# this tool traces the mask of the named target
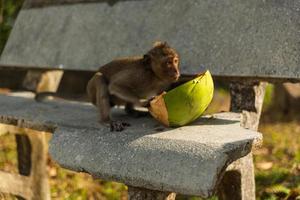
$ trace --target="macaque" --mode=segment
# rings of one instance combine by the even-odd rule
[[[110,117],[110,110],[113,105],[124,105],[127,113],[135,113],[134,107],[148,107],[151,98],[161,93],[170,87],[173,83],[177,82],[180,76],[179,65],[179,54],[165,42],[156,42],[153,47],[143,56],[132,57],[117,59],[99,68],[98,72],[92,77],[87,86],[87,93],[90,100],[98,109],[101,123],[109,124],[112,131],[122,131],[126,126],[130,126],[130,124],[123,122],[113,121]]]

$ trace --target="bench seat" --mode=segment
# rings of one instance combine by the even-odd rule
[[[166,128],[162,126],[151,117],[132,118],[126,115],[122,109],[118,108],[114,109],[112,114],[114,119],[127,121],[132,125],[122,132],[110,132],[108,128],[97,123],[97,111],[92,105],[85,103],[58,101],[54,100],[37,103],[31,98],[16,97],[0,95],[0,123],[15,125],[21,127],[54,133],[50,143],[50,153],[53,159],[65,168],[81,172],[88,172],[96,178],[121,182],[130,186],[141,187],[153,190],[168,191],[184,194],[205,197],[211,196],[214,192],[221,176],[230,163],[248,154],[254,145],[260,144],[262,137],[260,133],[240,127],[240,115],[236,113],[221,113],[202,117],[191,125],[177,128]]]

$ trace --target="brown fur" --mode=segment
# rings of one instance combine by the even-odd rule
[[[100,122],[110,123],[113,130],[120,131],[124,129],[123,125],[127,126],[128,124],[112,122],[109,115],[111,105],[127,105],[127,112],[134,106],[147,106],[150,98],[166,90],[170,85],[178,80],[180,74],[179,69],[179,57],[176,51],[166,43],[157,42],[151,50],[143,56],[117,59],[99,68],[99,70],[88,83],[87,92],[91,102],[99,109],[100,117]]]

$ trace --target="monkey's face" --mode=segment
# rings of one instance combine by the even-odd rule
[[[178,79],[180,75],[179,68],[179,59],[178,55],[169,55],[166,57],[161,59],[160,68],[160,73],[163,78],[171,82],[176,82]]]
[[[158,46],[156,46],[146,54],[150,57],[150,60],[152,69],[156,75],[157,76],[162,80],[169,82],[176,82],[179,78],[180,74],[179,67],[179,57],[175,50],[170,47],[165,43],[163,43]]]

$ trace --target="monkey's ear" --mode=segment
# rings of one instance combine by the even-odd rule
[[[165,47],[170,46],[166,43],[168,42],[155,41],[157,42],[154,42],[153,47]]]

